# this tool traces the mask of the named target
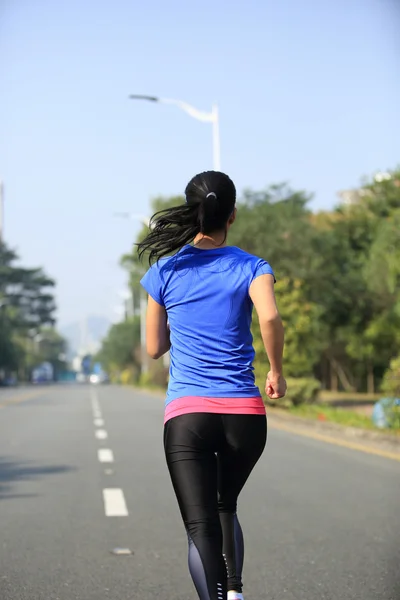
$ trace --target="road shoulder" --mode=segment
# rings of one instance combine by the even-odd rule
[[[327,443],[344,447],[352,450],[364,452],[395,460],[400,461],[400,436],[393,435],[377,431],[345,426],[330,422],[313,420],[302,417],[295,416],[285,411],[266,406],[269,428],[285,431]],[[160,390],[130,387],[131,390],[145,394],[161,400],[165,399],[165,394]]]

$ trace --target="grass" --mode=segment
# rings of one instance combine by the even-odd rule
[[[359,427],[371,429],[375,428],[369,417],[348,409],[332,407],[320,404],[313,405],[302,405],[288,409],[290,413],[298,416],[337,423],[343,425],[355,427]]]
[[[400,431],[399,429],[388,429],[382,430],[374,426],[371,419],[367,416],[345,408],[340,408],[328,406],[326,405],[317,404],[313,405],[302,405],[290,408],[289,411],[293,415],[305,418],[335,423],[346,426],[372,430],[379,432],[399,435]]]
[[[344,405],[348,403],[351,404],[373,404],[382,397],[382,393],[369,394],[365,393],[353,392],[338,392],[326,390],[322,390],[319,394],[319,398],[322,403],[331,404],[339,404],[339,403]]]

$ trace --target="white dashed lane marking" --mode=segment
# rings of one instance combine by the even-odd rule
[[[122,489],[118,488],[107,488],[103,490],[103,495],[105,511],[106,516],[111,517],[117,517],[128,516],[128,510],[126,504],[124,495]]]
[[[125,517],[129,515],[123,491],[121,488],[105,488],[103,491],[103,498],[105,514],[108,517]],[[104,429],[105,423],[101,411],[96,390],[92,388],[90,392],[92,410],[94,419],[95,435],[98,440],[104,440],[108,438],[108,432]],[[100,463],[114,463],[114,458],[113,451],[108,448],[98,448],[98,459]],[[112,469],[106,469],[105,474],[109,475],[113,474]]]
[[[112,450],[108,449],[99,449],[98,452],[98,456],[99,462],[106,463],[110,463],[114,462],[114,458]]]

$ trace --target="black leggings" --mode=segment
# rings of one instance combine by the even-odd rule
[[[236,515],[237,498],[252,470],[262,453],[265,446],[267,434],[267,424],[265,415],[225,415],[205,413],[192,413],[173,418],[164,425],[164,444],[167,462],[172,482],[189,539],[189,569],[199,596],[200,600],[226,600],[228,590],[242,591],[242,572],[244,553],[242,530]]]

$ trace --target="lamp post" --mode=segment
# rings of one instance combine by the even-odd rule
[[[219,120],[219,112],[217,104],[213,104],[211,112],[202,111],[181,100],[156,97],[157,96],[131,94],[129,98],[133,100],[142,100],[159,103],[175,105],[195,119],[204,122],[212,123],[212,130],[213,134],[212,138],[213,154],[213,167],[216,172],[221,170]]]
[[[122,218],[127,219],[139,221],[144,225],[147,227],[150,227],[150,218],[147,216],[137,214],[128,212],[114,212],[114,217]]]

